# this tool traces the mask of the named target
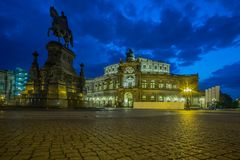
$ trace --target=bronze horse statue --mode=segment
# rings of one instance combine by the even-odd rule
[[[60,38],[63,38],[65,42],[64,46],[65,45],[67,47],[69,46],[69,42],[73,48],[73,36],[71,31],[68,26],[68,23],[67,18],[64,14],[64,12],[61,13],[61,16],[58,15],[58,13],[54,7],[50,7],[50,16],[53,18],[52,27],[51,26],[48,30],[48,36],[50,36],[50,31],[52,31],[55,36],[58,37],[58,42],[60,42]]]

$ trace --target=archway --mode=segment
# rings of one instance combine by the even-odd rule
[[[128,92],[127,91],[124,95],[124,106],[127,107],[133,107],[133,97],[132,93]]]

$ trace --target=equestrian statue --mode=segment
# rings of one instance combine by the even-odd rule
[[[48,30],[48,36],[50,36],[50,34],[51,30],[53,34],[58,38],[58,42],[60,42],[60,38],[63,38],[65,43],[64,42],[64,46],[68,48],[70,43],[73,48],[73,36],[71,31],[68,26],[68,24],[67,17],[65,16],[63,11],[61,12],[61,16],[60,16],[54,7],[50,7],[50,16],[53,18],[52,27],[51,26]]]

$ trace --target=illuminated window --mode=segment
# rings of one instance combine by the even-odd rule
[[[177,89],[177,85],[175,84],[173,84],[172,88]]]
[[[159,83],[159,88],[164,88],[164,84],[163,83]]]
[[[165,96],[165,101],[170,102],[171,101],[171,97],[167,96],[166,98]]]
[[[150,97],[151,101],[154,101],[155,100],[155,96],[153,95]]]
[[[135,86],[135,77],[133,76],[127,76],[124,81],[124,87],[129,88],[130,88]]]
[[[142,83],[142,88],[147,88],[147,84],[146,80],[143,80]]]
[[[166,88],[168,89],[172,89],[172,84],[168,84],[170,83],[166,84]]]
[[[155,82],[156,81],[152,80],[151,79],[150,88],[155,88]]]
[[[146,100],[146,95],[142,95],[142,100],[146,101],[144,100]]]
[[[158,99],[158,101],[163,102],[164,100],[163,96],[159,96]]]

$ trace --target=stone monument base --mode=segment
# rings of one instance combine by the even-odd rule
[[[35,60],[32,66],[31,72],[35,71],[36,74],[33,73],[33,77],[27,82],[26,89],[22,95],[20,99],[19,103],[23,105],[39,106],[48,107],[57,107],[61,108],[76,107],[81,107],[83,99],[83,94],[81,90],[79,82],[80,82],[80,76],[77,75],[72,65],[75,54],[69,49],[65,47],[61,44],[54,41],[52,41],[47,44],[48,58],[46,62],[42,68],[38,70],[38,65],[36,57],[37,53],[35,53]]]

